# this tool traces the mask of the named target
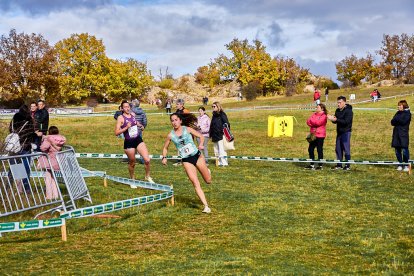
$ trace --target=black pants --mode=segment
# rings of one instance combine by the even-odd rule
[[[318,158],[319,159],[323,159],[323,149],[324,139],[326,138],[315,138],[317,139],[309,143],[308,151],[309,153],[309,158],[313,160],[315,160],[315,156],[314,151],[315,147],[317,148]],[[322,164],[323,163],[319,163],[320,167]],[[313,165],[313,163],[310,164]]]

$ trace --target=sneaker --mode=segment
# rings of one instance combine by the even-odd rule
[[[180,161],[177,162],[172,165],[175,166],[181,166],[182,164],[182,162]]]
[[[318,166],[314,169],[317,170],[323,170],[323,167],[322,166]]]
[[[348,166],[346,166],[342,169],[345,171],[349,171],[350,169],[350,167]]]
[[[205,213],[211,213],[211,209],[207,206],[205,206],[202,212]]]
[[[315,166],[313,165],[309,165],[304,168],[306,169],[315,170]]]
[[[405,166],[403,170],[405,172],[409,172],[409,167],[407,166]]]
[[[397,171],[402,171],[403,169],[403,167],[402,166],[398,166],[397,169]]]
[[[137,186],[133,185],[130,185],[130,188],[135,189],[137,189]]]
[[[144,178],[146,179],[145,180],[150,183],[155,183],[151,177],[149,176]]]
[[[331,168],[333,170],[337,170],[344,169],[340,166],[335,166]]]

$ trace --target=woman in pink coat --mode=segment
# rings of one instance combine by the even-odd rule
[[[41,151],[48,154],[50,162],[50,165],[45,156],[40,157],[39,160],[38,167],[41,168],[46,169],[45,175],[46,191],[46,199],[50,200],[57,199],[59,196],[57,186],[52,176],[51,172],[52,168],[55,171],[60,169],[56,159],[56,153],[60,151],[66,141],[65,137],[59,134],[59,129],[55,126],[51,126],[48,131],[48,135],[42,137],[42,142],[40,147]]]
[[[316,112],[311,115],[307,120],[307,124],[310,128],[310,133],[312,133],[316,136],[315,140],[310,142],[308,149],[310,159],[315,160],[315,156],[314,152],[315,146],[317,149],[318,159],[323,159],[323,148],[324,140],[326,136],[327,112],[326,105],[319,103],[316,108]],[[322,165],[320,162],[318,167],[315,168],[314,164],[312,163],[305,168],[316,170],[322,170]]]
[[[208,145],[209,135],[210,125],[211,121],[209,116],[205,113],[205,109],[202,105],[198,110],[200,115],[197,118],[198,122],[197,123],[198,128],[199,126],[199,131],[204,137],[204,149],[203,151],[207,166],[208,166],[208,157],[209,159],[208,150]],[[197,142],[199,146],[200,143],[200,138],[197,137]]]

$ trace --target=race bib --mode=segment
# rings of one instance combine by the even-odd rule
[[[195,144],[190,143],[188,144],[187,144],[181,148],[180,147],[179,153],[180,151],[180,156],[183,158],[185,158],[194,154],[197,150],[194,145]]]
[[[138,129],[137,125],[133,125],[135,126],[131,126],[128,130],[128,133],[130,138],[136,138],[138,135]]]

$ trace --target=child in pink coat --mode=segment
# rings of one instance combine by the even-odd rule
[[[318,159],[323,159],[323,148],[324,140],[326,136],[327,112],[326,105],[319,103],[316,108],[316,112],[311,115],[307,120],[307,124],[310,128],[310,133],[313,133],[317,138],[313,141],[309,142],[308,152],[310,159],[315,160],[315,156],[314,152],[315,146],[317,149]],[[321,162],[318,167],[315,168],[314,164],[312,163],[305,168],[315,170],[313,169],[321,170],[322,168]]]
[[[66,141],[65,137],[59,134],[59,129],[55,126],[51,126],[48,131],[48,135],[42,137],[42,142],[40,147],[41,151],[48,154],[50,162],[50,164],[45,156],[40,156],[38,166],[40,168],[46,169],[45,175],[46,191],[46,199],[50,200],[57,199],[59,196],[57,186],[53,177],[52,178],[51,170],[60,170],[58,163],[56,159],[56,153],[60,151]]]

